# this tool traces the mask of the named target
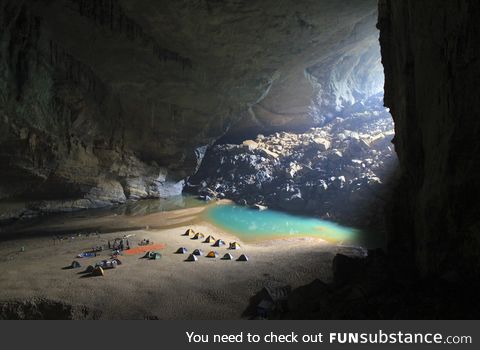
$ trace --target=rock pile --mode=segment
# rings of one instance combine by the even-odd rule
[[[368,225],[369,218],[364,218],[361,208],[370,204],[381,196],[396,159],[391,141],[393,137],[393,123],[389,114],[380,104],[380,98],[364,104],[360,103],[351,107],[340,116],[333,117],[321,127],[312,128],[303,134],[284,132],[276,133],[269,136],[258,135],[255,140],[246,140],[241,145],[227,144],[218,144],[209,149],[199,170],[187,183],[187,190],[209,198],[228,198],[245,205],[261,205],[291,211],[314,214],[352,224]]]

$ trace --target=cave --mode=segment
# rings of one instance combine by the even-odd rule
[[[4,0],[0,2],[0,283],[0,319],[426,319],[476,319],[480,313],[478,280],[480,245],[477,235],[480,158],[476,152],[479,129],[475,93],[480,71],[478,61],[480,5],[474,1],[320,0],[155,0]]]

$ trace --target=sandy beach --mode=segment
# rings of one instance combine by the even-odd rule
[[[47,231],[61,234],[64,230],[84,232],[94,227],[100,231],[99,235],[69,235],[68,239],[59,240],[47,235],[36,237],[31,235],[25,238],[0,242],[0,300],[27,300],[33,298],[44,298],[74,305],[81,305],[97,311],[101,319],[144,319],[150,317],[162,319],[238,319],[246,317],[243,313],[249,304],[249,299],[266,285],[289,285],[293,288],[306,284],[317,278],[328,281],[331,277],[331,262],[338,248],[319,239],[310,238],[274,240],[255,243],[246,243],[202,220],[200,213],[205,208],[192,208],[139,216],[107,215],[97,218],[58,219],[38,227],[38,231]],[[135,235],[129,238],[132,247],[136,247],[142,239],[165,244],[166,248],[158,251],[163,255],[160,260],[142,259],[143,254],[121,256],[122,265],[115,269],[105,270],[105,277],[89,277],[81,272],[89,265],[109,257],[109,250],[93,258],[76,259],[76,254],[104,244],[126,234]],[[206,252],[216,250],[222,256],[228,251],[236,258],[243,253],[249,257],[249,262],[231,261],[201,257],[195,262],[184,262],[187,256],[173,253],[180,247],[186,247],[190,252],[197,248]],[[181,235],[189,228],[228,242],[237,241],[241,246],[241,250],[229,251],[226,246],[218,248]],[[75,259],[83,265],[78,269],[64,269]]]

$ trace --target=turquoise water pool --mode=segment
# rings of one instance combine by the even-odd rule
[[[222,229],[232,232],[243,241],[255,241],[280,238],[309,237],[314,237],[337,243],[349,243],[357,241],[360,231],[355,229],[342,226],[332,222],[316,218],[294,215],[269,209],[261,211],[241,206],[226,204],[211,205],[204,213],[206,219]]]

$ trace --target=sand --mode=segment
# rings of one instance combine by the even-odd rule
[[[105,233],[88,236],[84,235],[60,241],[48,236],[37,236],[0,242],[0,300],[46,298],[74,305],[82,305],[100,311],[102,319],[143,319],[147,317],[157,317],[161,319],[240,319],[246,317],[243,313],[249,304],[249,299],[266,285],[289,285],[294,288],[309,283],[317,278],[327,281],[331,279],[331,262],[338,249],[335,245],[314,238],[274,240],[255,243],[246,243],[202,220],[199,214],[204,208],[193,208],[140,216],[106,215],[96,219],[84,218],[58,219],[36,228],[41,231],[87,230],[94,227]],[[104,252],[95,258],[76,259],[75,255],[125,234],[135,235],[129,238],[131,245],[135,247],[143,239],[166,244],[166,248],[160,251],[163,257],[159,260],[143,260],[141,255],[125,255],[120,257],[123,264],[115,269],[106,270],[104,277],[90,277],[80,273],[87,266],[108,257],[108,253]],[[214,249],[222,256],[228,251],[236,258],[243,253],[249,257],[249,262],[229,261],[201,257],[195,262],[185,262],[187,255],[173,254],[181,245],[191,251],[198,247],[206,253]],[[240,250],[231,251],[224,247],[214,247],[199,240],[194,240],[181,235],[189,228],[228,242],[237,241],[241,246]],[[81,269],[63,269],[77,259],[82,265]]]

